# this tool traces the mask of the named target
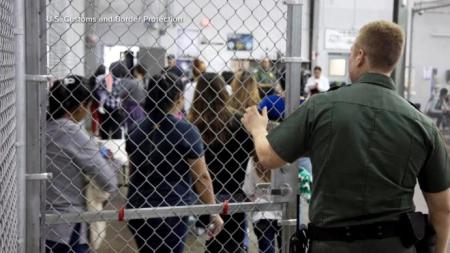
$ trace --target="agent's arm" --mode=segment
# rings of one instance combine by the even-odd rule
[[[430,140],[431,145],[427,160],[419,173],[418,178],[419,184],[426,200],[428,206],[431,222],[437,234],[437,242],[436,253],[447,253],[448,242],[450,231],[450,162],[446,148],[445,142],[438,129],[434,126],[431,133],[432,138]]]
[[[279,157],[277,153],[274,151],[267,138],[268,133],[266,129],[267,129],[268,119],[266,106],[263,110],[261,115],[255,106],[246,109],[246,113],[241,120],[246,128],[250,133],[252,135],[255,146],[255,150],[259,160],[260,164],[266,168],[272,169],[279,168],[286,164],[286,161]]]
[[[450,189],[441,192],[435,193],[423,193],[426,200],[427,204],[429,210],[430,220],[433,226],[437,236],[436,253],[447,253],[450,233]]]

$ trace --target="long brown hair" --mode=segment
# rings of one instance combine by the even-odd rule
[[[195,80],[198,79],[199,76],[206,71],[206,66],[205,62],[204,62],[198,58],[195,58],[193,61],[192,71],[193,77]]]
[[[228,105],[235,110],[244,113],[246,108],[256,105],[260,102],[260,98],[258,86],[257,82],[254,77],[249,71],[243,70],[244,71],[239,71],[233,80],[231,85],[233,94]]]
[[[230,134],[227,130],[227,125],[234,115],[232,113],[227,107],[229,96],[225,88],[225,82],[220,76],[214,73],[204,73],[199,78],[196,85],[193,102],[188,115],[188,120],[194,124],[198,128],[202,135],[203,140],[208,144],[217,141],[224,143],[228,140]]]

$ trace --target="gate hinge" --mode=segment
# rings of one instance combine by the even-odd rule
[[[44,82],[48,82],[48,81],[53,79],[53,76],[51,75],[46,75],[30,74],[26,74],[25,77],[27,81]]]
[[[284,0],[283,3],[287,5],[301,5],[303,4],[303,0]]]
[[[25,174],[25,179],[28,180],[32,181],[37,180],[48,180],[52,179],[53,175],[52,173],[33,173],[29,174]]]

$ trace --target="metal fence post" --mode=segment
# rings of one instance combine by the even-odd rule
[[[24,4],[24,0],[15,0],[15,7],[15,68],[16,90],[16,145],[17,151],[16,155],[17,167],[17,204],[18,230],[18,246],[17,253],[25,253],[25,235],[26,227],[25,223],[26,219],[25,209],[26,203],[26,186],[25,182],[26,164],[26,116],[26,102],[25,98],[26,94],[25,81],[25,52],[24,21],[25,17]]]
[[[101,62],[99,58],[102,55],[99,55],[100,48],[98,43],[86,43],[85,48],[85,57],[84,72],[87,77],[93,75],[96,69]],[[85,17],[89,18],[96,17],[97,10],[98,0],[85,0],[86,9],[85,13]],[[95,28],[96,24],[94,23],[86,22],[85,27],[85,31],[86,31],[84,40],[88,41],[89,36],[95,36]]]
[[[26,174],[33,174],[45,172],[45,124],[46,98],[46,86],[42,81],[34,80],[30,80],[29,76],[42,74],[46,72],[45,43],[43,46],[41,42],[46,40],[45,13],[45,1],[35,1],[27,0],[25,4],[25,70],[27,75],[26,88],[26,166]],[[41,211],[45,205],[45,200],[42,196],[44,189],[40,181],[33,181],[27,181],[26,188],[26,247],[26,252],[44,252],[44,246],[42,242],[42,228]]]
[[[301,51],[302,9],[303,0],[286,0],[287,8],[287,33],[286,68],[287,72],[286,89],[286,111],[287,115],[292,114],[298,106],[300,94],[300,87]],[[293,190],[289,196],[288,201],[286,205],[286,209],[283,213],[283,220],[294,219],[296,218],[297,211],[296,196],[298,189],[298,167],[296,163],[293,163],[289,171],[290,175],[290,180],[289,184]],[[283,237],[283,252],[289,252],[289,238],[295,231],[295,227],[287,225],[283,225],[282,235]]]
[[[400,96],[405,97],[405,95],[407,99],[410,99],[409,88],[410,83],[409,81],[406,95],[405,92],[405,73],[406,67],[405,69],[406,57],[406,50],[405,50],[399,61],[395,70],[394,69],[393,77],[397,86],[397,91]],[[397,23],[403,28],[405,35],[405,41],[407,41],[408,35],[407,30],[408,32],[408,7],[405,1],[395,0],[394,5],[393,22]]]

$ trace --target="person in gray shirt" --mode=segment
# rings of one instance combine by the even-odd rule
[[[107,152],[100,152],[100,148],[95,141],[87,132],[81,123],[87,114],[91,98],[91,90],[88,86],[87,80],[80,76],[69,76],[61,80],[56,81],[50,89],[46,134],[46,152],[47,172],[53,173],[53,179],[47,188],[46,199],[46,212],[56,214],[86,212],[86,200],[84,192],[90,179],[103,191],[113,193],[118,190],[117,185],[116,169],[112,160],[112,155]],[[87,237],[87,223],[65,223],[46,226],[46,252],[89,252]]]
[[[119,127],[124,123],[129,133],[146,115],[142,107],[146,97],[146,93],[144,80],[132,79],[128,77],[130,72],[125,66],[124,62],[113,62],[109,68],[110,72],[109,74],[101,75],[96,78],[96,85],[95,92],[102,109],[100,110],[102,126],[100,133],[102,139],[118,139],[122,138],[122,132]]]

